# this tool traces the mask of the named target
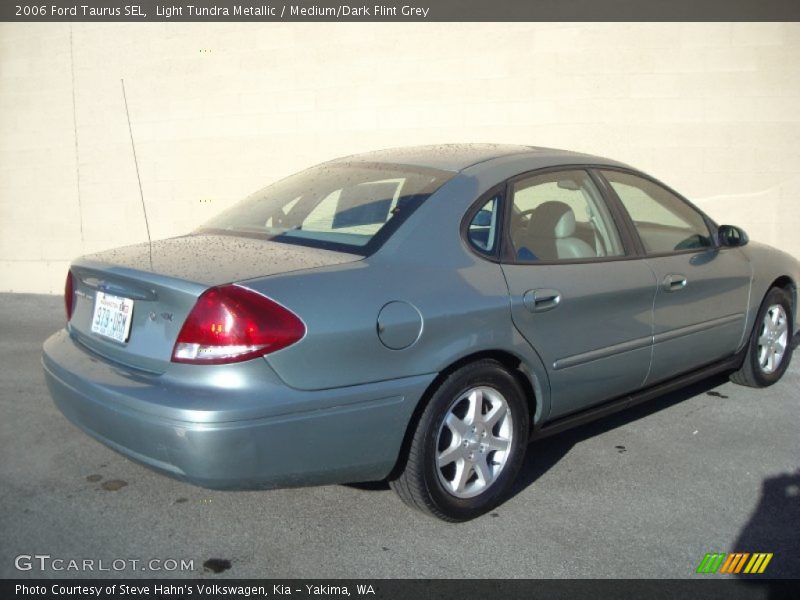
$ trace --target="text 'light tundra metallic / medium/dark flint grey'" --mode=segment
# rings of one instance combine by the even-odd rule
[[[751,241],[738,226],[719,225],[670,188],[631,167],[604,158],[537,147],[474,144],[393,149],[340,158],[309,169],[258,191],[190,235],[112,250],[76,259],[68,272],[65,293],[67,326],[44,343],[43,362],[47,383],[57,406],[77,426],[122,454],[169,475],[212,489],[254,489],[388,479],[406,504],[453,522],[472,518],[503,502],[516,476],[528,442],[621,409],[718,372],[728,371],[735,382],[760,388],[778,381],[788,365],[797,338],[799,263],[784,252]]]

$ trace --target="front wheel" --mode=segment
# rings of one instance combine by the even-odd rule
[[[421,417],[413,436],[403,470],[390,484],[406,504],[446,521],[464,521],[478,516],[494,507],[505,498],[519,470],[528,441],[529,413],[524,391],[514,375],[495,360],[481,360],[454,371],[435,390]]]
[[[731,380],[738,384],[754,387],[765,387],[776,383],[782,376],[789,364],[793,352],[792,339],[793,326],[791,297],[784,289],[772,288],[766,296],[757,316],[744,361],[740,369],[731,375]]]

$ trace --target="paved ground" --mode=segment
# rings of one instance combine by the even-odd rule
[[[800,434],[800,359],[777,386],[761,391],[738,387],[720,378],[531,446],[515,496],[491,514],[464,525],[447,525],[410,511],[384,486],[336,486],[266,492],[211,492],[162,477],[125,459],[76,430],[53,406],[44,384],[39,359],[43,339],[62,326],[63,310],[60,297],[0,295],[0,577],[76,575],[72,572],[16,571],[13,560],[19,555],[48,554],[54,558],[99,560],[168,558],[194,560],[196,575],[211,577],[573,577],[690,577],[707,551],[775,552],[768,574],[800,578]],[[230,560],[231,568],[218,575],[203,571],[202,563],[211,558]],[[128,577],[154,575],[129,569],[119,573]]]

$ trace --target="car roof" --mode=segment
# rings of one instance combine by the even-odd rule
[[[356,154],[334,159],[332,163],[385,163],[432,168],[447,171],[459,172],[477,164],[504,157],[525,155],[533,159],[539,159],[544,167],[554,163],[574,164],[583,163],[587,164],[598,163],[607,164],[615,162],[601,157],[559,149],[521,145],[478,143],[424,145],[392,148]]]

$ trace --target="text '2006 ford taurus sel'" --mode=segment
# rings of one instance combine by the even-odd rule
[[[172,476],[213,489],[254,489],[388,479],[405,503],[442,519],[469,520],[498,504],[510,490],[529,441],[609,413],[717,372],[728,371],[737,383],[760,387],[777,382],[789,365],[796,331],[799,262],[782,252],[750,241],[740,228],[716,223],[671,189],[643,173],[612,160],[577,153],[524,146],[458,145],[386,150],[336,159],[277,182],[240,202],[190,235],[80,257],[70,267],[66,285],[67,326],[44,343],[43,365],[56,406],[77,426],[122,454]]]

